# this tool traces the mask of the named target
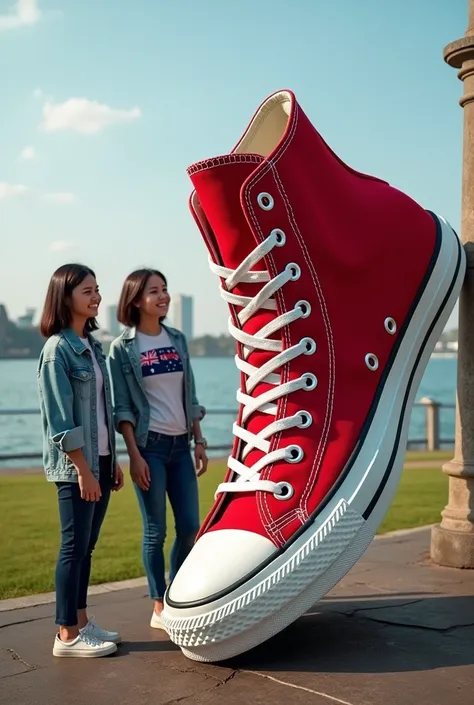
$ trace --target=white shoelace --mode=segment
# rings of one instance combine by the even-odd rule
[[[103,641],[98,638],[92,634],[88,632],[84,631],[85,632],[80,632],[80,638],[83,642],[92,647],[99,647],[103,645]]]
[[[84,628],[80,630],[82,634],[86,634],[101,641],[106,639],[109,634],[108,630],[105,630],[102,628],[95,622],[92,616]]]
[[[316,376],[306,372],[297,379],[281,384],[281,376],[274,372],[290,361],[302,355],[314,354],[317,344],[310,338],[304,338],[297,344],[285,350],[281,341],[268,337],[297,319],[309,316],[310,308],[308,301],[299,301],[293,310],[276,317],[253,335],[244,332],[229,319],[229,330],[232,336],[243,345],[244,360],[236,354],[235,359],[237,368],[246,375],[246,394],[240,388],[237,393],[237,401],[243,406],[241,419],[242,425],[256,409],[271,416],[276,416],[278,399],[300,389],[313,390],[317,383]],[[241,453],[241,462],[230,455],[227,466],[237,475],[236,481],[220,483],[215,494],[231,492],[266,491],[281,499],[286,498],[294,491],[289,483],[280,483],[260,479],[260,473],[267,466],[280,460],[285,460],[289,463],[299,462],[304,455],[300,446],[294,445],[270,451],[272,435],[296,427],[305,428],[313,422],[308,411],[302,411],[292,416],[283,418],[269,424],[257,434],[252,433],[235,422],[233,426],[233,434],[245,443]],[[275,293],[288,282],[299,278],[300,272],[298,265],[290,264],[272,280],[267,271],[249,271],[275,247],[284,245],[285,239],[284,232],[274,229],[267,239],[256,247],[235,270],[209,262],[211,270],[225,281],[226,289],[220,287],[221,295],[228,304],[243,307],[238,315],[239,322],[242,326],[260,309],[277,310]],[[277,353],[259,369],[247,362],[248,355],[256,349]],[[231,290],[241,283],[260,283],[265,284],[256,296],[249,297],[233,294]],[[265,454],[249,468],[243,462],[252,449],[258,449]],[[261,381],[274,387],[255,397],[251,396],[252,391]]]

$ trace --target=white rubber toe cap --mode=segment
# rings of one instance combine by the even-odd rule
[[[228,590],[236,583],[240,582],[261,564],[277,552],[276,546],[267,538],[255,533],[242,530],[218,530],[203,534],[198,540],[178,572],[169,589],[168,598],[172,603],[181,604],[205,600],[217,593]]]

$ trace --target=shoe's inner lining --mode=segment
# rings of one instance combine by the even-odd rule
[[[286,91],[282,91],[269,98],[261,107],[256,114],[245,134],[235,149],[233,153],[251,153],[260,155],[266,157],[273,151],[280,141],[283,135],[287,125],[291,107],[291,101],[290,96]]]
[[[281,140],[287,126],[291,108],[291,97],[287,91],[280,91],[265,101],[253,118],[247,130],[234,150],[233,154],[258,154],[265,158],[272,153]],[[194,191],[191,197],[191,204],[195,215],[199,222],[202,233],[211,251],[214,261],[221,264],[218,242],[205,215],[196,192]]]

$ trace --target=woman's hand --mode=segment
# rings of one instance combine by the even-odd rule
[[[117,463],[116,463],[114,475],[114,483],[112,487],[112,491],[119,491],[124,485],[124,477],[123,472],[119,464]]]
[[[149,467],[143,457],[138,453],[130,456],[130,475],[133,482],[141,489],[145,491],[149,489],[151,480]]]
[[[207,469],[208,463],[208,459],[205,447],[201,444],[196,444],[195,446],[194,453],[197,475],[199,477],[205,473]]]
[[[80,473],[78,473],[78,482],[82,499],[87,501],[96,502],[100,500],[101,496],[101,491],[99,482],[93,475],[91,469]]]

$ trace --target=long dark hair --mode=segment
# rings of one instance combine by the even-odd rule
[[[128,327],[138,326],[140,322],[140,312],[136,305],[136,303],[142,296],[148,281],[151,276],[155,275],[161,278],[167,287],[167,278],[158,270],[147,268],[143,268],[134,271],[128,275],[123,285],[117,311],[117,317],[119,322]],[[165,317],[159,317],[160,323]]]
[[[43,336],[47,338],[69,327],[72,319],[71,298],[73,290],[82,283],[87,276],[91,275],[96,278],[94,271],[82,264],[64,264],[54,272],[49,283],[40,324],[40,329]],[[99,328],[96,318],[87,319],[84,329],[86,333],[94,331]]]

